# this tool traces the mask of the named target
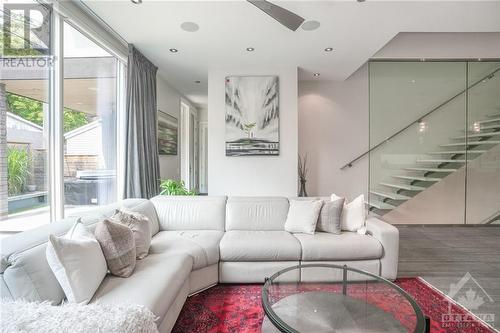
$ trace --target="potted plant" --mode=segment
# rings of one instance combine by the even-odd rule
[[[185,187],[185,183],[181,180],[182,181],[176,181],[172,179],[168,179],[164,180],[161,180],[160,186],[161,190],[160,195],[176,196],[180,196],[185,195],[193,196],[197,194],[195,190],[189,190]]]

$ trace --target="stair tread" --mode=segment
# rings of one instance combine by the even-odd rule
[[[457,169],[451,168],[432,168],[416,167],[413,167],[409,168],[404,168],[405,170],[416,171],[421,171],[438,172],[453,172],[457,171]]]
[[[475,123],[481,124],[485,123],[498,122],[500,121],[500,117],[495,117],[495,118],[484,120],[478,121]]]
[[[489,145],[494,144],[492,145],[500,144],[500,141],[496,140],[486,140],[484,141],[469,141],[467,144],[468,146],[473,145]],[[440,147],[446,147],[461,146],[465,146],[466,144],[466,142],[459,142],[457,143],[441,144]]]
[[[397,207],[395,206],[385,202],[377,201],[372,201],[370,202],[365,202],[367,205],[378,209],[385,210],[395,209]]]
[[[470,149],[466,151],[465,150],[455,151],[441,151],[429,152],[426,154],[465,154],[466,152],[469,153],[484,153],[488,151],[486,150],[476,150]]]
[[[370,193],[371,193],[378,196],[388,198],[394,200],[407,200],[411,199],[411,197],[400,194],[394,193],[390,193],[375,191],[370,191]]]
[[[394,184],[388,183],[382,182],[384,183],[380,183],[380,185],[401,189],[403,189],[413,191],[422,191],[426,189],[425,187],[410,185],[398,184]]]
[[[431,177],[413,176],[399,175],[395,175],[391,177],[402,179],[410,180],[427,181],[436,182],[441,180],[441,178]]]
[[[484,132],[486,133],[471,134],[464,136],[453,137],[452,139],[464,139],[468,138],[485,137],[500,136],[500,132]],[[499,129],[500,127],[500,126],[498,127]]]
[[[465,163],[466,161],[467,160],[459,159],[420,159],[422,160],[417,160],[417,163]]]

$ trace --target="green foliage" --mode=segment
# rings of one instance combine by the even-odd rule
[[[80,127],[89,123],[89,121],[86,114],[82,112],[76,111],[66,108],[64,108],[64,131],[65,133]]]
[[[183,195],[187,195],[191,196],[196,195],[196,191],[186,189],[185,184],[183,181],[177,181],[170,179],[166,179],[168,180],[162,180],[160,186],[162,190],[160,194],[160,195],[179,196]]]
[[[26,186],[31,175],[32,160],[32,156],[29,150],[24,148],[8,147],[7,151],[8,179],[8,191],[9,195],[14,195],[19,194],[23,192]]]
[[[43,106],[42,102],[27,97],[16,95],[11,93],[7,93],[7,99],[9,106],[11,112],[23,118],[40,126],[43,126]],[[76,111],[68,108],[64,108],[63,123],[65,133],[89,123],[89,120],[87,116],[84,112]]]
[[[43,107],[42,103],[36,100],[21,96],[10,93],[7,93],[7,101],[11,112],[23,118],[40,126],[43,126]]]

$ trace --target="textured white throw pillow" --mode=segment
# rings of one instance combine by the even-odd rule
[[[356,232],[365,225],[366,214],[365,205],[364,195],[362,194],[350,202],[344,204],[343,212],[342,213],[341,226],[342,230],[344,230]]]
[[[324,203],[320,200],[290,200],[290,205],[286,221],[284,227],[286,231],[293,233],[299,233],[314,234],[316,229],[316,225],[321,208]]]
[[[91,299],[107,273],[107,267],[105,259],[100,246],[93,234],[78,220],[72,228],[64,236],[58,237],[50,234],[46,250],[46,255],[48,263],[55,276],[62,288],[69,302],[87,304]]]

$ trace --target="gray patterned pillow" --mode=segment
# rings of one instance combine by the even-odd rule
[[[134,236],[136,249],[136,255],[137,259],[143,259],[148,255],[151,242],[151,226],[149,220],[146,216],[123,207],[116,210],[114,215],[111,218],[112,221],[118,223],[128,226],[132,231]]]
[[[345,198],[340,198],[332,201],[325,201],[319,215],[318,221],[316,229],[318,231],[326,232],[336,234],[341,234],[341,216],[344,204]]]
[[[109,271],[114,275],[121,277],[129,277],[132,273],[136,264],[136,250],[134,238],[132,230],[128,226],[113,222],[109,219],[105,219],[97,224],[95,231],[95,236],[100,245],[106,261]]]

